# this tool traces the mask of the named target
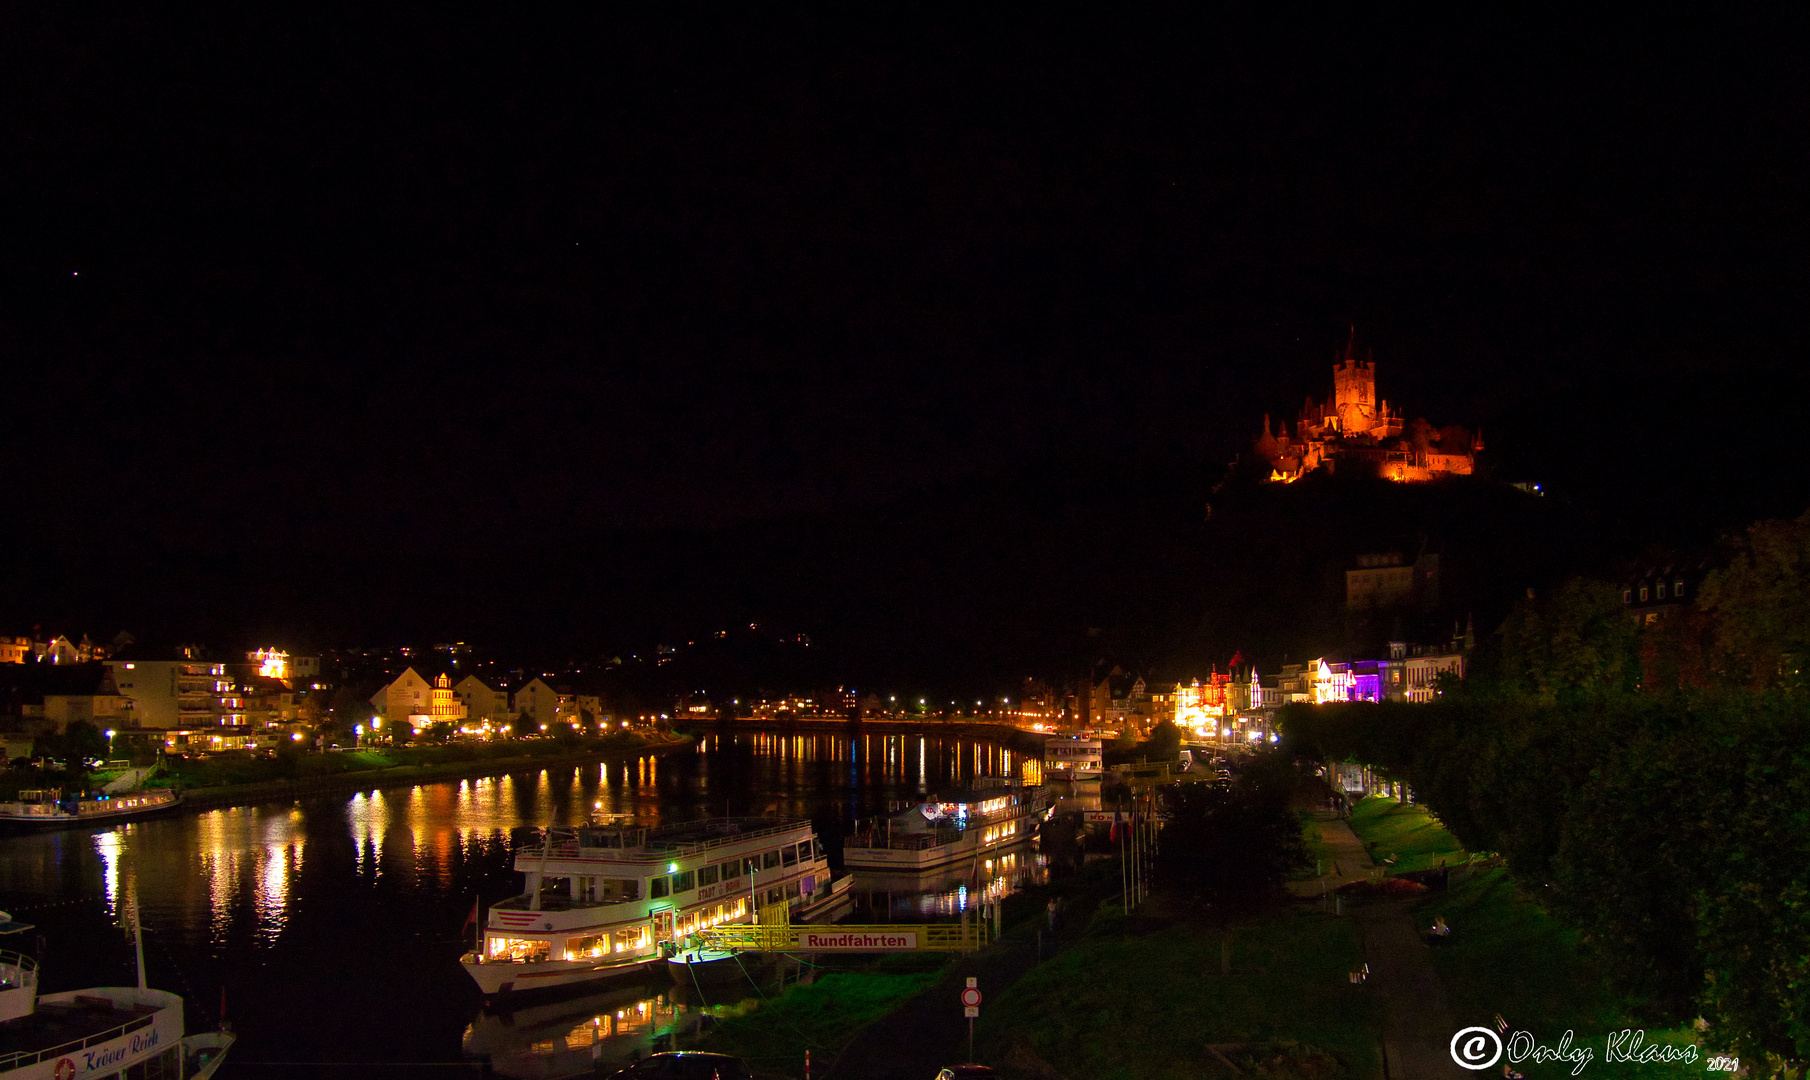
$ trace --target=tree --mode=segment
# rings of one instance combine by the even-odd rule
[[[86,721],[76,720],[68,723],[62,732],[39,737],[35,742],[35,748],[40,755],[60,762],[70,771],[85,772],[87,759],[105,759],[109,752],[109,740],[95,725]]]
[[[1776,685],[1798,686],[1805,661],[1810,659],[1810,601],[1805,600],[1810,586],[1810,511],[1794,521],[1765,521],[1754,524],[1735,544],[1727,565],[1708,574],[1701,588],[1697,605],[1709,619],[1714,671],[1732,683],[1760,688]]]
[[[1182,735],[1178,726],[1171,719],[1163,719],[1153,726],[1145,748],[1151,760],[1175,762],[1179,757]]]
[[[1288,806],[1288,788],[1274,783],[1274,771],[1261,769],[1255,783],[1248,776],[1229,789],[1202,784],[1178,785],[1167,794],[1171,823],[1163,830],[1159,872],[1167,885],[1203,901],[1225,918],[1258,909],[1282,896],[1287,874],[1309,862],[1298,819]]]

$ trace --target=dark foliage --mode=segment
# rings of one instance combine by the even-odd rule
[[[1179,785],[1167,794],[1171,823],[1164,829],[1158,868],[1165,885],[1202,900],[1222,915],[1245,913],[1268,904],[1280,896],[1288,873],[1309,863],[1298,820],[1288,806],[1289,785],[1278,781],[1282,769],[1263,768],[1230,789],[1203,784]]]
[[[1623,991],[1660,1022],[1675,1023],[1704,1014],[1717,1042],[1779,1063],[1810,1059],[1810,709],[1796,658],[1810,648],[1810,521],[1762,523],[1734,542],[1728,564],[1706,580],[1700,605],[1644,630],[1620,612],[1618,592],[1596,583],[1574,582],[1516,610],[1470,679],[1431,705],[1290,706],[1281,719],[1290,744],[1336,759],[1361,760],[1407,781],[1467,848],[1502,852],[1524,888],[1585,935]]]

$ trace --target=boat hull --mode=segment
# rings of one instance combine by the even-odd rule
[[[918,873],[941,869],[1007,850],[1028,842],[1031,837],[1027,835],[985,846],[960,842],[921,849],[864,848],[844,848],[844,865],[852,870],[909,873]]]
[[[688,959],[692,954],[681,954],[666,961],[667,971],[673,983],[682,987],[695,986],[718,986],[747,981],[749,964],[758,962],[756,954],[745,954],[741,956],[731,953],[717,954],[713,952],[702,959]]]
[[[50,807],[47,813],[41,808],[34,806],[29,809],[21,803],[0,803],[0,826],[15,828],[35,829],[100,825],[152,816],[177,809],[181,804],[181,796],[173,794],[169,797],[150,802],[115,809],[89,804],[98,807],[78,813],[71,813],[59,807]]]
[[[461,961],[462,966],[487,998],[519,995],[608,982],[619,979],[645,976],[654,965],[662,962],[658,956],[645,956],[607,963],[590,960],[570,960],[517,963],[509,962],[478,962],[473,954],[467,954]]]

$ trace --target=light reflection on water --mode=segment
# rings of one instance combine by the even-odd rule
[[[521,878],[510,870],[509,831],[520,826],[579,823],[592,812],[631,814],[651,823],[729,813],[812,815],[826,831],[887,810],[892,802],[1020,768],[1019,756],[999,745],[924,735],[742,732],[704,735],[691,752],[520,771],[512,774],[173,815],[91,832],[74,830],[0,837],[0,906],[37,925],[51,947],[43,976],[46,990],[131,983],[131,950],[123,926],[128,883],[136,883],[146,930],[150,983],[184,993],[195,1031],[215,1023],[223,986],[240,1042],[233,1055],[240,1061],[459,1060],[459,1036],[475,1011],[478,997],[456,962],[471,938],[460,926],[478,897],[489,903],[515,893]],[[963,890],[1019,881],[1036,870],[1028,848],[976,880],[858,885],[864,919],[946,918],[975,900]]]

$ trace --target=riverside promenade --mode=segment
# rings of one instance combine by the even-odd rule
[[[1344,913],[1360,926],[1369,976],[1367,985],[1376,995],[1384,1010],[1383,1055],[1386,1080],[1453,1080],[1474,1075],[1456,1064],[1449,1053],[1449,1041],[1461,1025],[1455,1022],[1427,945],[1423,941],[1405,902],[1371,902],[1346,908]],[[1291,882],[1291,891],[1304,898],[1324,896],[1331,905],[1334,890],[1350,881],[1367,879],[1376,870],[1360,841],[1345,821],[1330,811],[1315,810],[1313,816],[1322,841],[1330,850],[1330,864],[1319,878]]]

